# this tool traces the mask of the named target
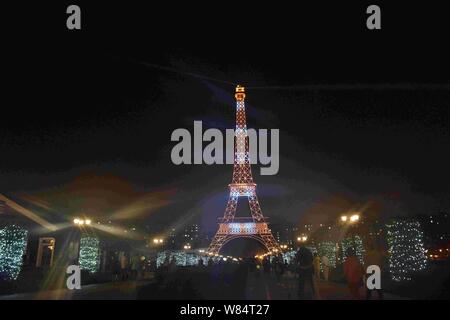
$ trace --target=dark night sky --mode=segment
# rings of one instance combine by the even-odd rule
[[[315,85],[315,89],[249,89],[247,103],[248,127],[280,129],[280,170],[278,176],[260,176],[257,168],[253,169],[263,210],[267,215],[298,221],[300,217],[317,212],[335,214],[371,200],[382,203],[381,215],[433,213],[450,208],[449,141],[450,90],[440,86],[449,82],[448,33],[441,11],[433,7],[411,7],[407,15],[403,6],[383,8],[383,31],[371,33],[365,29],[364,5],[327,6],[322,3],[297,8],[241,6],[239,16],[231,4],[203,7],[208,13],[200,13],[195,6],[174,11],[169,7],[105,6],[82,5],[83,30],[77,33],[65,30],[64,4],[50,8],[39,29],[15,25],[15,33],[7,36],[7,58],[3,62],[8,81],[5,100],[2,104],[0,189],[6,192],[36,194],[65,207],[69,214],[82,210],[101,215],[146,199],[160,203],[150,214],[143,212],[140,217],[156,223],[183,223],[189,216],[211,226],[223,212],[227,195],[226,186],[231,178],[231,166],[176,166],[170,163],[170,133],[179,126],[192,130],[193,120],[203,120],[206,127],[232,128],[234,119],[233,86],[149,67],[139,62],[149,62],[249,86]],[[395,87],[399,84],[411,84],[413,89]],[[360,84],[373,84],[373,88],[359,89]],[[349,85],[338,90],[329,85]],[[411,24],[421,16],[422,24]],[[415,88],[426,83],[426,88]]]

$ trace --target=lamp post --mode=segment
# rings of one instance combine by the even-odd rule
[[[87,225],[87,226],[91,225],[92,222],[91,219],[86,219],[74,218],[73,221],[74,225],[78,226],[82,226]]]
[[[349,216],[347,215],[342,215],[340,218],[341,222],[345,224],[347,223],[350,224],[358,222],[360,219],[360,215],[358,213],[354,213]]]
[[[87,218],[82,219],[78,217],[74,218],[72,222],[73,222],[74,226],[79,228],[79,232],[77,232],[77,240],[73,240],[76,241],[77,248],[78,248],[76,252],[71,252],[70,255],[77,259],[79,259],[80,255],[79,251],[81,247],[81,238],[84,236],[82,235],[87,233],[86,227],[90,227],[92,222],[91,219]],[[54,241],[52,240],[53,241],[49,249],[53,251],[54,249]]]
[[[307,242],[308,238],[306,235],[302,235],[297,237],[297,241],[299,244],[299,248],[302,244],[303,245]]]
[[[355,233],[355,228],[360,219],[360,214],[357,212],[351,212],[347,215],[343,215],[339,218],[342,223],[341,232],[341,238],[346,236],[348,234],[350,235]],[[343,258],[343,252],[338,248],[343,245],[339,241],[339,245],[338,243],[336,244],[337,256],[338,261],[342,260]]]

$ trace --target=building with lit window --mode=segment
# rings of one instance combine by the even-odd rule
[[[11,254],[17,254],[16,261],[18,272],[13,276],[13,280],[26,278],[32,275],[35,278],[42,276],[52,267],[59,267],[58,264],[64,262],[65,264],[77,261],[78,257],[79,239],[73,237],[68,226],[67,218],[63,215],[53,211],[43,203],[28,201],[20,197],[2,194],[0,194],[0,231],[1,235],[0,240],[0,246]],[[2,260],[1,255],[3,251],[0,255],[0,270],[6,270],[4,265],[8,260]],[[13,241],[16,245],[12,246],[7,244]],[[2,274],[3,278],[8,277],[8,274]]]
[[[115,225],[110,221],[99,221],[86,218],[74,218],[55,210],[48,204],[13,195],[0,194],[0,282],[14,280],[16,287],[24,291],[42,282],[44,278],[54,274],[66,276],[66,269],[68,265],[79,265],[82,270],[82,279],[84,283],[92,282],[111,281],[114,269],[123,257],[131,263],[132,259],[140,258],[146,255],[150,250],[146,245],[146,239],[141,236],[141,232],[134,226],[123,226]],[[48,285],[60,285],[65,282],[55,280]],[[47,289],[56,289],[51,286]],[[13,260],[14,266],[10,265]],[[10,270],[14,270],[12,275]]]

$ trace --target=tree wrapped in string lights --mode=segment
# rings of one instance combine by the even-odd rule
[[[413,274],[426,268],[426,258],[424,246],[423,233],[419,222],[414,220],[399,220],[394,220],[386,225],[387,229],[387,239],[389,247],[389,262],[390,272],[393,280],[398,281],[410,280]]]
[[[92,273],[96,273],[99,269],[100,263],[100,243],[98,238],[94,237],[83,236],[80,241],[79,265],[82,270],[86,270]]]
[[[355,254],[359,260],[362,265],[364,262],[364,254],[365,250],[364,249],[363,242],[360,236],[356,235],[354,235],[343,239],[341,244],[343,261],[345,261],[347,257],[347,249],[352,248],[355,250]]]
[[[0,229],[0,279],[11,280],[16,280],[22,268],[23,260],[23,256],[25,252],[27,243],[27,236],[28,232],[24,229],[16,225],[11,225]]]
[[[336,245],[334,242],[328,241],[323,241],[325,242],[320,242],[317,246],[317,253],[318,253],[320,257],[326,256],[329,262],[329,264],[332,268],[336,267]]]

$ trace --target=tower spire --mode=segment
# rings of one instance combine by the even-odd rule
[[[244,101],[245,99],[245,88],[242,86],[238,84],[236,87],[236,91],[235,95],[236,101]]]
[[[245,88],[239,85],[236,88],[235,99],[236,97],[236,117],[235,140],[235,154],[233,175],[232,184],[253,183],[252,172],[251,172],[249,152],[249,142],[247,130],[245,104]]]

